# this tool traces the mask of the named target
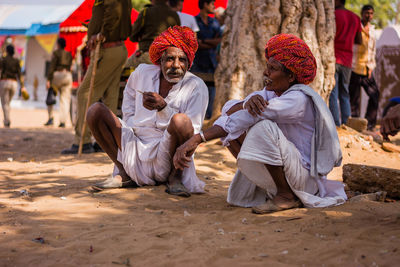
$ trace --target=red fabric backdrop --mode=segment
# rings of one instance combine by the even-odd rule
[[[198,7],[198,0],[184,0],[183,8],[182,12],[185,13],[195,16],[200,12],[199,8]],[[226,9],[228,2],[228,0],[215,0],[215,8],[222,7]]]
[[[66,38],[66,50],[70,52],[74,58],[75,56],[77,47],[81,45],[86,34],[86,29],[82,25],[82,23],[88,23],[92,15],[92,7],[95,0],[85,0],[65,21],[60,24],[60,37]],[[124,41],[130,56],[137,48],[137,43],[133,43],[128,40]],[[131,17],[132,23],[137,19],[138,13],[135,9],[132,9]]]
[[[81,46],[83,39],[86,35],[86,31],[82,25],[82,23],[87,24],[91,17],[92,13],[92,7],[95,0],[85,0],[65,21],[60,24],[60,37],[66,38],[66,50],[70,52],[75,57],[77,47]],[[184,0],[183,12],[189,14],[196,16],[199,13],[198,0]],[[127,48],[129,57],[137,48],[137,43],[133,43],[126,39],[125,44]],[[215,7],[221,7],[226,8],[227,6],[228,0],[215,0]],[[132,9],[131,17],[132,23],[137,19],[138,13],[135,9]]]

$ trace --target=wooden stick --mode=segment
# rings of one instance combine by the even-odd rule
[[[86,119],[87,113],[92,95],[93,94],[95,78],[97,66],[97,64],[99,57],[101,42],[100,40],[97,40],[95,51],[91,78],[90,81],[90,85],[89,90],[86,107],[85,110],[84,121],[82,126],[80,140],[78,152],[79,157],[82,153],[83,144],[83,140],[86,129],[87,120]]]

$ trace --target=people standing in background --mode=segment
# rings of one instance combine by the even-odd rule
[[[184,0],[169,0],[168,3],[172,10],[174,10],[178,15],[180,19],[181,25],[182,26],[186,26],[190,28],[196,33],[199,31],[199,28],[195,19],[193,16],[185,13],[182,13],[183,5]]]
[[[72,54],[65,50],[66,44],[65,38],[58,38],[57,43],[57,49],[53,52],[50,65],[49,72],[47,78],[47,82],[46,87],[49,89],[51,85],[54,90],[60,97],[60,122],[59,127],[64,128],[69,115],[70,101],[71,97],[72,79],[71,69],[72,61]],[[45,126],[49,126],[54,124],[53,105],[47,105],[49,119],[45,124]]]
[[[1,102],[3,111],[4,121],[4,126],[8,128],[10,127],[10,102],[16,91],[18,86],[18,80],[20,84],[21,90],[27,94],[22,77],[20,63],[18,59],[14,58],[14,54],[15,50],[13,45],[7,45],[6,50],[6,56],[2,58],[1,63],[1,71],[0,92]]]
[[[214,14],[214,0],[199,0],[198,4],[200,9],[200,13],[195,18],[200,30],[197,34],[199,47],[191,70],[192,72],[207,73],[214,73],[217,66],[217,47],[221,40],[222,33],[218,21],[214,18],[209,17],[210,14]],[[216,92],[214,82],[205,81],[209,92],[209,100],[205,118],[210,120],[213,110],[213,104]]]
[[[361,12],[362,44],[354,46],[353,57],[353,65],[349,88],[351,108],[351,117],[360,117],[360,105],[361,87],[363,88],[369,97],[367,109],[365,117],[368,121],[367,129],[371,131],[375,128],[379,101],[379,90],[372,73],[376,66],[376,62],[375,58],[376,54],[376,41],[375,28],[370,22],[372,21],[374,13],[374,8],[370,5],[363,5]]]
[[[167,0],[152,0],[152,5],[146,5],[144,9],[139,14],[132,27],[132,33],[129,39],[133,42],[138,42],[139,49],[131,56],[125,66],[135,68],[143,63],[148,64],[152,64],[149,55],[149,48],[155,38],[170,27],[177,25],[181,25],[180,19],[177,13],[170,8],[167,4]]]
[[[33,89],[34,101],[38,101],[38,93],[39,81],[37,75],[35,75],[33,83]]]
[[[95,0],[92,10],[92,17],[88,26],[88,44],[91,58],[89,67],[77,93],[78,104],[77,121],[75,125],[75,137],[71,147],[62,151],[61,154],[77,154],[82,133],[81,132],[84,121],[85,111],[87,103],[92,104],[100,101],[106,105],[113,113],[116,113],[118,102],[120,77],[127,58],[127,51],[124,42],[131,33],[131,13],[132,5],[131,0]],[[100,50],[95,77],[92,97],[88,100],[88,97],[94,62],[95,52],[95,47],[100,42]],[[88,128],[83,137],[83,142],[82,153],[93,153],[95,150],[91,141],[91,134]]]
[[[345,0],[335,0],[335,9],[336,31],[334,43],[336,61],[335,72],[335,86],[332,91],[329,98],[329,107],[335,122],[336,126],[339,126],[346,123],[350,115],[351,109],[350,105],[349,86],[351,73],[353,53],[353,44],[362,44],[361,27],[361,22],[358,16],[344,7],[345,3]]]

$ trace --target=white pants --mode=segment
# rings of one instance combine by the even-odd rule
[[[248,132],[238,157],[238,170],[229,188],[227,201],[231,204],[239,206],[250,207],[256,206],[265,203],[267,199],[273,198],[277,194],[277,189],[274,180],[264,164],[276,166],[283,166],[285,177],[292,190],[305,206],[315,206],[310,202],[309,198],[318,192],[318,183],[309,175],[309,170],[304,167],[302,163],[302,158],[300,153],[293,143],[289,142],[275,122],[267,120],[263,120],[254,125]]]
[[[71,92],[72,84],[72,75],[70,71],[64,70],[62,71],[55,71],[53,75],[52,84],[56,89],[60,97],[60,119],[59,117],[60,122],[65,124],[67,119],[69,115],[70,107]],[[53,118],[53,105],[48,106],[48,112],[49,118]]]
[[[4,121],[4,125],[9,125],[10,123],[10,104],[11,100],[15,93],[17,89],[18,85],[17,81],[10,79],[5,79],[0,81],[0,94],[2,107],[3,111]]]
[[[124,121],[120,120],[121,124],[122,124],[121,143],[122,150],[118,150],[117,160],[122,164],[126,172],[139,186],[148,185],[154,185],[158,182],[166,182],[172,166],[172,156],[170,152],[171,136],[167,130],[164,131],[157,146],[157,154],[152,160],[144,160],[140,158],[138,147],[138,142],[142,141],[138,138],[131,127],[127,126]],[[203,193],[204,189],[205,183],[197,177],[193,160],[189,164],[189,168],[185,168],[183,172],[182,183],[191,193]],[[117,168],[114,168],[113,176],[118,173]]]

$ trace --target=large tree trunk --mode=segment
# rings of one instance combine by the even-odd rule
[[[318,68],[316,78],[310,86],[315,90],[327,101],[334,84],[335,61],[333,40],[334,42],[335,24],[333,0],[235,0],[229,2],[227,10],[226,27],[221,46],[221,60],[215,74],[217,92],[214,107],[214,117],[219,115],[222,106],[228,99],[241,99],[253,91],[261,90],[263,86],[262,76],[265,66],[264,48],[267,40],[279,33],[289,33],[297,35],[308,44],[316,59]]]

